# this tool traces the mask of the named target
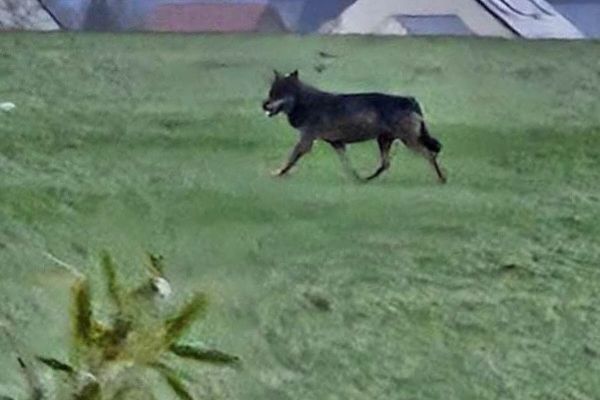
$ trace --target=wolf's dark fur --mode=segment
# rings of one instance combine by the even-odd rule
[[[359,179],[358,175],[352,170],[345,155],[346,144],[376,139],[380,150],[381,162],[379,168],[365,179],[373,179],[389,168],[391,144],[398,138],[409,148],[423,155],[433,166],[440,181],[444,183],[446,179],[437,162],[437,156],[442,147],[440,142],[429,134],[420,105],[414,98],[395,96],[377,93],[347,94],[335,94],[322,91],[301,82],[297,70],[284,77],[275,71],[275,77],[269,92],[269,97],[263,104],[264,111],[271,117],[282,112],[286,114],[290,124],[300,132],[300,138],[285,165],[276,172],[280,176],[286,174],[303,155],[309,152],[315,139],[320,139],[330,144],[339,155],[344,165]]]

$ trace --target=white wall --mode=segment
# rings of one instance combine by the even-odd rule
[[[36,0],[0,0],[0,30],[26,29],[27,30],[56,30],[60,28],[51,17],[40,5]]]
[[[387,22],[390,16],[398,14],[411,15],[440,15],[451,14],[458,15],[472,32],[478,35],[487,36],[514,37],[513,33],[474,0],[359,0],[349,8],[338,18],[323,26],[321,30],[322,33],[353,34],[381,33],[381,25]]]

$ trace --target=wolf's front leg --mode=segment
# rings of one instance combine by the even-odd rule
[[[294,147],[285,165],[279,169],[273,172],[273,176],[282,176],[286,174],[297,162],[300,158],[311,150],[313,143],[313,139],[303,136],[300,140]]]

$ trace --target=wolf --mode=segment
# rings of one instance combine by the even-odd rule
[[[301,81],[297,70],[284,76],[275,70],[274,77],[267,98],[261,105],[267,117],[273,117],[281,113],[285,114],[290,125],[299,132],[299,139],[286,162],[283,166],[274,172],[274,176],[283,176],[297,163],[299,159],[310,151],[315,140],[319,139],[328,143],[337,152],[345,169],[360,181],[369,181],[377,177],[390,167],[390,152],[393,142],[397,139],[401,140],[408,148],[424,156],[434,169],[440,182],[445,183],[447,178],[439,165],[437,159],[442,147],[441,143],[428,132],[422,110],[418,102],[412,97],[403,97],[377,93],[338,94],[320,90]],[[376,139],[380,153],[380,164],[374,172],[365,178],[360,177],[351,166],[346,155],[346,144]]]

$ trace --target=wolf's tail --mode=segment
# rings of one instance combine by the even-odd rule
[[[442,147],[441,143],[436,139],[430,135],[424,121],[421,121],[421,128],[420,132],[419,141],[429,150],[435,153],[439,153],[441,151]]]

